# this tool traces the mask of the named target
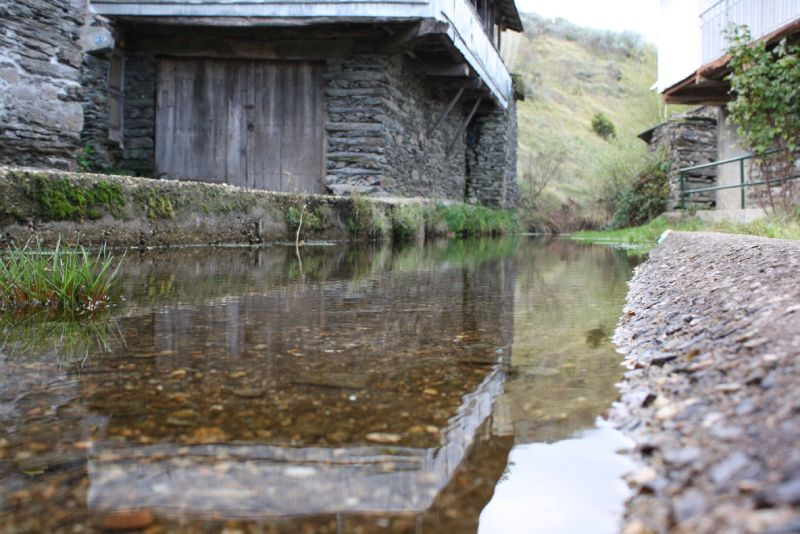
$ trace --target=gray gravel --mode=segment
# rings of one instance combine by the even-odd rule
[[[635,491],[626,511],[625,534],[656,532],[762,532],[777,533],[800,532],[800,300],[800,242],[710,233],[672,233],[651,253],[651,259],[637,268],[615,340],[625,354],[629,371],[622,386],[622,400],[613,407],[611,419],[634,439],[641,468],[628,477]]]

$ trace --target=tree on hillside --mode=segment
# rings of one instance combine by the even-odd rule
[[[732,118],[738,127],[738,133],[746,148],[750,150],[767,186],[769,202],[772,209],[776,209],[775,196],[776,186],[780,209],[788,212],[793,205],[792,177],[797,174],[796,160],[800,141],[800,46],[787,44],[785,39],[771,50],[762,39],[754,42],[748,28],[734,25],[725,34],[731,44],[727,51],[731,58],[729,65],[731,69],[728,79],[735,99],[727,105]]]

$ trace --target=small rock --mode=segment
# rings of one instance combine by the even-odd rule
[[[739,482],[737,486],[738,490],[742,493],[752,493],[761,489],[762,485],[759,481],[755,480],[747,479]]]
[[[677,355],[669,353],[662,353],[653,357],[650,361],[651,365],[658,366],[662,366],[669,362],[677,359]]]
[[[748,466],[750,462],[750,458],[741,451],[737,451],[732,453],[723,460],[711,468],[710,475],[715,485],[719,488],[723,488],[727,486],[733,476],[743,469]]]
[[[106,530],[120,531],[139,530],[150,526],[155,520],[153,513],[147,509],[133,510],[113,512],[102,517],[99,523],[100,528]]]
[[[698,447],[688,446],[677,449],[669,449],[662,451],[665,461],[676,466],[680,466],[687,465],[697,460],[701,455],[701,451]]]
[[[775,491],[775,496],[779,502],[794,505],[800,504],[800,477],[778,486]]]
[[[652,534],[655,532],[649,528],[642,522],[638,520],[634,520],[626,526],[622,532],[622,534]]]
[[[706,504],[706,500],[702,492],[696,489],[690,489],[675,499],[673,506],[673,511],[675,518],[679,523],[687,520],[704,511]]]
[[[265,390],[257,388],[239,388],[232,390],[232,395],[242,398],[259,398],[264,396]]]
[[[718,425],[710,428],[709,434],[716,439],[727,441],[733,441],[739,439],[743,435],[743,431],[741,428],[737,427],[722,425]]]
[[[660,408],[656,413],[656,418],[663,420],[671,419],[675,417],[679,413],[679,409],[678,405],[673,403],[674,404],[668,404]]]
[[[730,393],[738,391],[742,388],[742,385],[738,383],[723,383],[716,386],[714,390],[725,393]]]
[[[642,487],[646,486],[652,482],[657,478],[657,473],[652,467],[646,466],[631,474],[626,477],[627,482],[634,486]]]
[[[189,441],[192,443],[201,444],[219,443],[227,441],[229,437],[222,429],[215,427],[200,427],[192,435]]]
[[[366,439],[373,442],[380,443],[395,443],[399,442],[402,438],[400,435],[391,433],[378,432],[374,432],[366,435]]]

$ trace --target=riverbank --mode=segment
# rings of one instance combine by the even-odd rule
[[[769,216],[747,223],[723,222],[706,222],[694,217],[687,217],[675,220],[669,220],[663,215],[642,226],[611,230],[582,231],[571,234],[570,238],[579,241],[601,244],[611,244],[646,250],[653,248],[657,243],[661,235],[667,230],[679,232],[702,231],[747,235],[795,240],[800,239],[800,217],[787,217]]]
[[[32,236],[48,247],[60,241],[70,244],[149,247],[153,246],[288,242],[298,240],[332,240],[341,241],[399,239],[404,240],[453,235],[498,235],[517,230],[516,216],[509,211],[428,199],[348,197],[283,193],[244,189],[227,185],[81,173],[42,169],[0,167],[0,242],[25,244]]]
[[[628,478],[636,493],[628,503],[624,532],[631,534],[674,532],[765,532],[776,533],[800,532],[800,390],[800,242],[710,233],[672,233],[652,251],[650,260],[638,267],[629,288],[628,301],[615,337],[630,369],[622,385],[622,399],[613,407],[610,418],[636,441],[635,455],[643,467]]]

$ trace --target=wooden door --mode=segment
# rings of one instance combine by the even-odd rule
[[[159,62],[156,128],[156,175],[164,178],[221,182],[239,186],[279,191],[323,193],[323,123],[322,68],[318,64],[302,62],[279,62],[194,59],[165,59]]]

